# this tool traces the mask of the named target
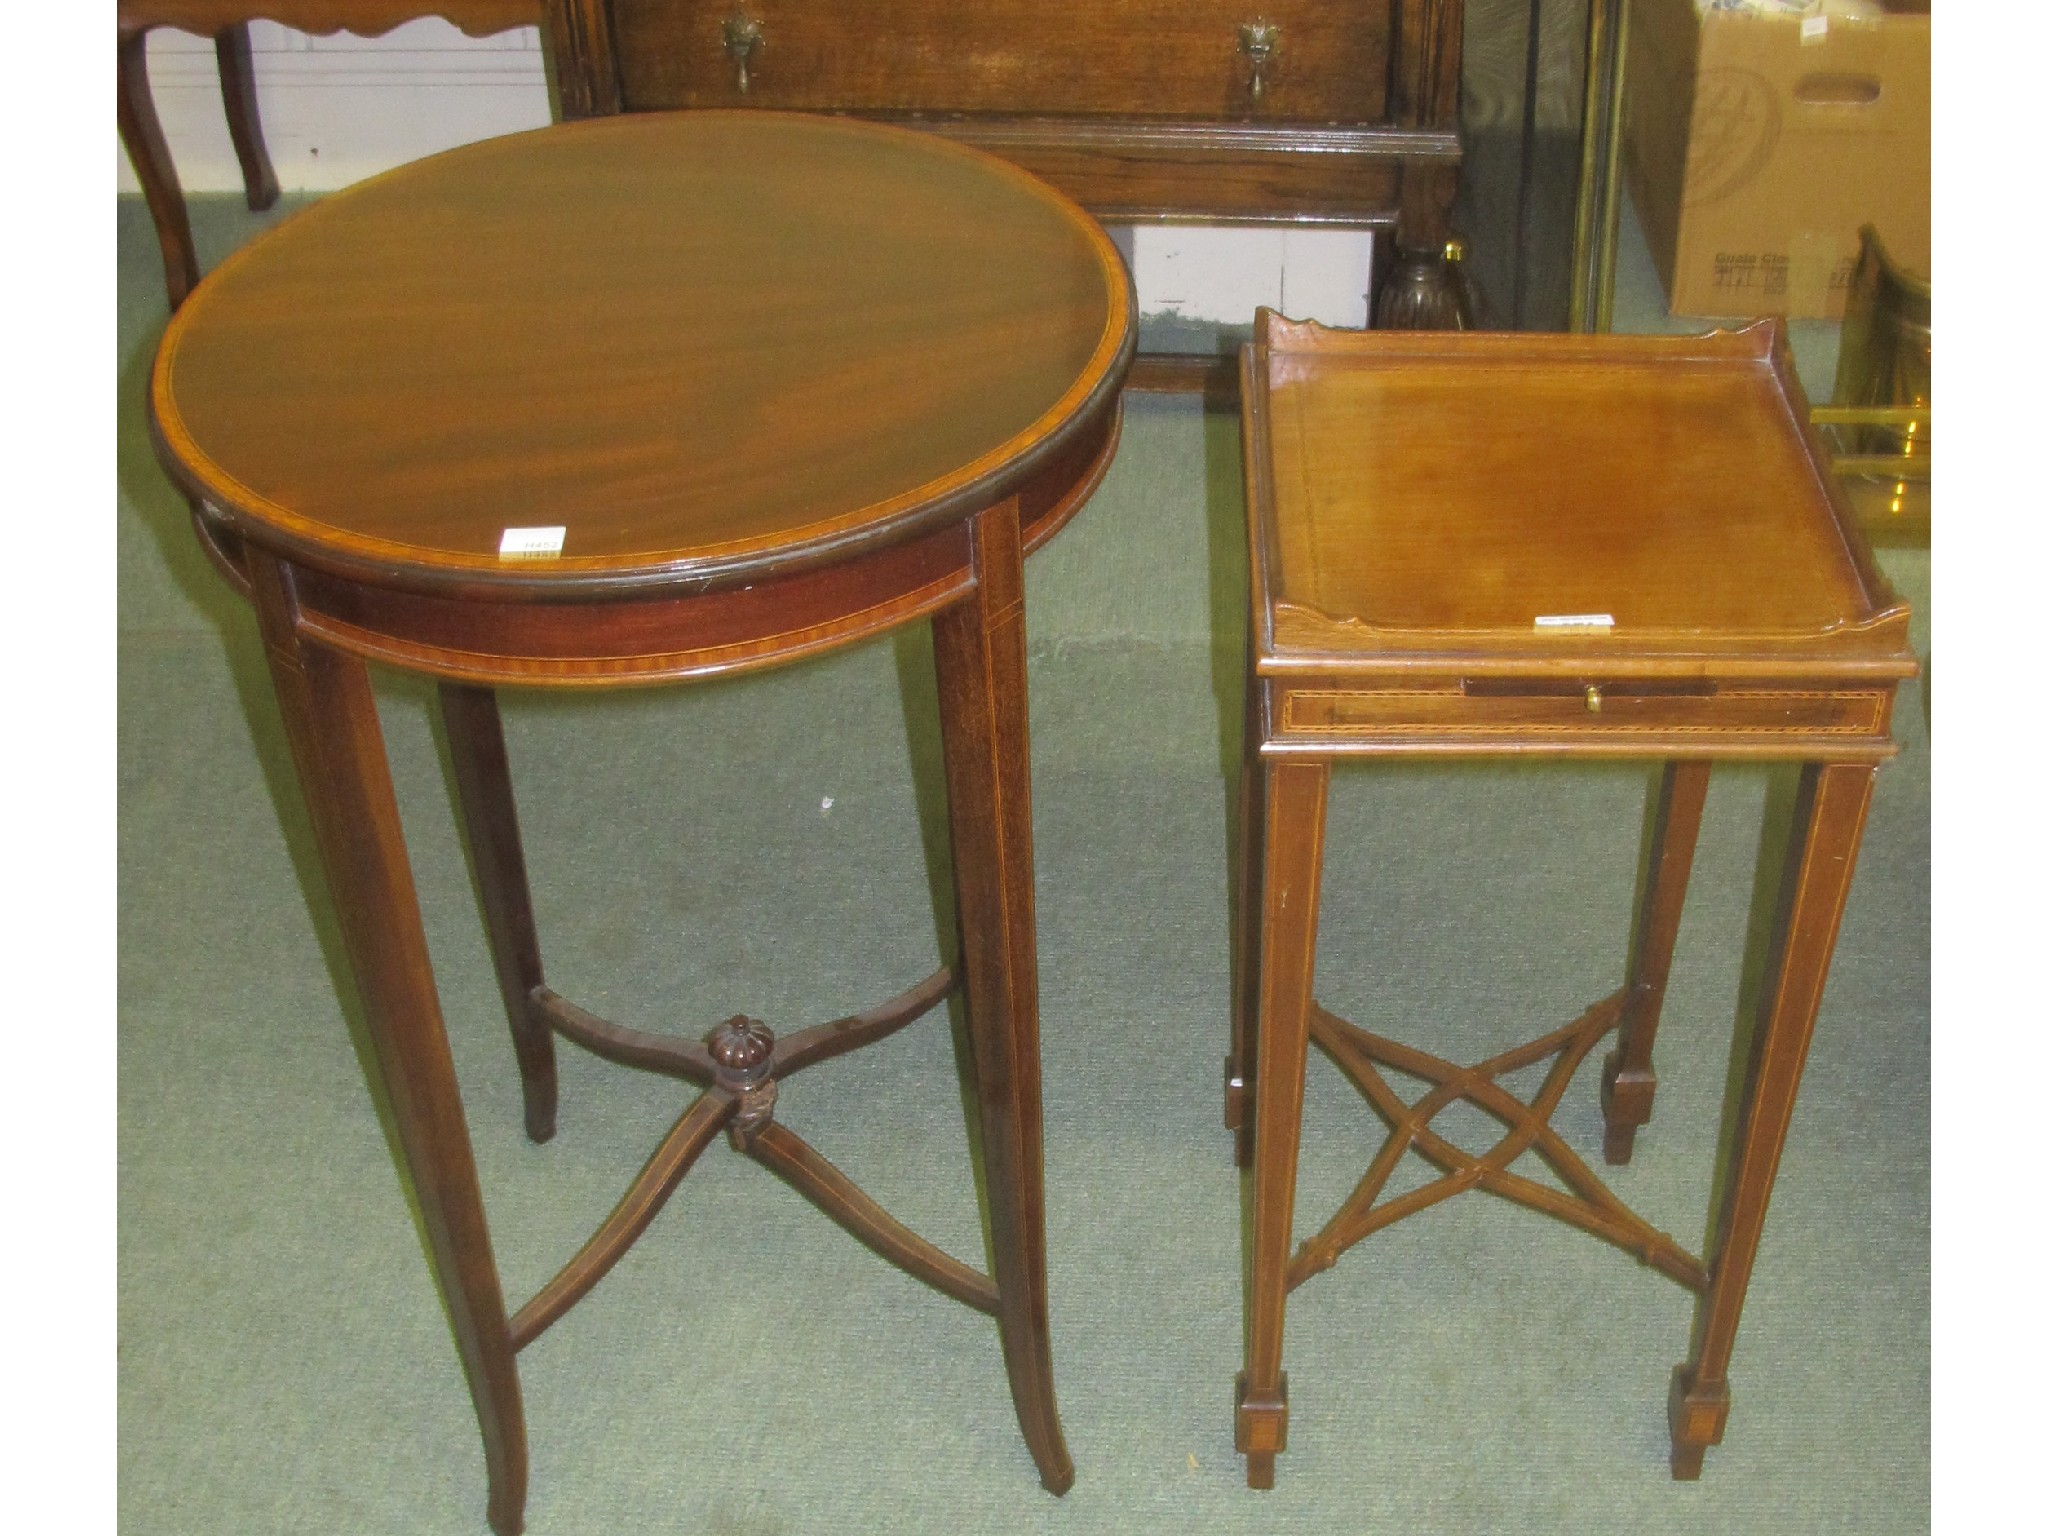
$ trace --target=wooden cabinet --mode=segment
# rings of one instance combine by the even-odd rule
[[[925,0],[744,0],[611,0],[624,94],[630,102],[689,107],[758,106],[825,111],[1133,115],[1138,117],[1373,122],[1385,116],[1388,27],[1394,0],[1251,0],[989,0],[941,5]],[[748,54],[748,85],[740,86],[738,55]]]
[[[785,0],[545,0],[564,116],[682,108],[764,108],[853,114],[912,124],[1002,154],[1053,183],[1103,219],[1337,223],[1388,230],[1407,270],[1382,280],[1381,323],[1455,324],[1455,289],[1441,262],[1460,155],[1456,122],[1463,0]],[[1387,297],[1401,299],[1402,315],[1388,315]]]

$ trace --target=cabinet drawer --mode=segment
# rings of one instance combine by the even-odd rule
[[[1873,737],[1885,732],[1890,689],[1774,688],[1631,682],[1574,682],[1453,679],[1409,688],[1288,690],[1281,711],[1281,733],[1320,738],[1498,741],[1519,736],[1536,743],[1696,735],[1737,738]]]
[[[612,29],[627,109],[756,106],[800,110],[1048,115],[1066,114],[1208,119],[1377,123],[1386,115],[1391,0],[611,0]],[[1239,28],[1263,20],[1277,29],[1257,100]],[[747,90],[739,89],[739,64],[727,44],[728,23],[750,23],[759,35],[747,55]]]

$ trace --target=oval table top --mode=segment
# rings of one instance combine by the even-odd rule
[[[1135,310],[1128,271],[1101,228],[1065,197],[1007,162],[929,135],[859,121],[761,112],[696,111],[587,120],[484,141],[399,168],[324,199],[236,253],[200,285],[168,324],[149,387],[153,428],[170,471],[236,532],[291,559],[403,586],[721,586],[855,554],[966,515],[1007,496],[1113,405],[1135,343]],[[500,554],[506,529],[562,528],[560,553],[538,559]]]

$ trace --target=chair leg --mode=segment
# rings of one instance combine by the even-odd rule
[[[215,47],[227,126],[242,172],[247,204],[252,211],[262,211],[274,205],[280,192],[263,137],[255,87],[254,67],[246,24],[236,24],[215,34]]]
[[[164,260],[169,306],[174,312],[197,284],[200,274],[182,194],[151,94],[146,53],[147,29],[122,30],[118,38],[118,124],[120,137],[140,183],[155,227]]]
[[[497,1536],[515,1536],[522,1530],[527,1478],[525,1430],[514,1352],[451,1055],[440,1009],[367,668],[358,659],[310,642],[298,633],[288,576],[273,559],[250,553],[251,584],[270,668],[302,790],[306,797],[361,1003],[374,1066],[388,1097],[405,1174],[416,1193],[434,1275],[449,1317],[481,1429],[489,1478],[488,1519]]]
[[[1247,1458],[1247,1485],[1263,1490],[1273,1487],[1276,1457],[1286,1446],[1288,1412],[1286,1375],[1281,1369],[1289,1248],[1307,1054],[1329,766],[1325,761],[1289,758],[1263,762],[1263,866],[1257,981],[1251,1268],[1245,1367],[1237,1382],[1235,1448]]]
[[[1710,771],[1708,761],[1666,763],[1661,777],[1649,833],[1648,876],[1641,899],[1617,1045],[1605,1060],[1601,1082],[1605,1161],[1619,1165],[1631,1161],[1636,1130],[1651,1118],[1656,1082],[1652,1054],[1698,836]]]
[[[499,709],[492,688],[443,682],[438,694],[453,764],[456,795],[495,967],[521,1073],[526,1131],[533,1142],[544,1143],[555,1134],[558,1093],[553,1030],[534,1008],[533,994],[544,978]]]
[[[1706,1448],[1721,1442],[1729,1408],[1727,1369],[1791,1113],[1851,881],[1876,770],[1864,764],[1808,764],[1802,773],[1776,913],[1762,1009],[1744,1076],[1734,1157],[1718,1215],[1693,1359],[1675,1371],[1669,1405],[1672,1476],[1686,1481],[1699,1477]]]
[[[1074,1479],[1053,1390],[1047,1287],[1027,688],[1019,508],[1014,498],[976,516],[970,526],[974,587],[966,597],[933,618],[933,631],[968,1030],[979,1101],[980,1136],[990,1213],[991,1269],[999,1294],[998,1323],[1011,1389],[1023,1435],[1048,1490],[1064,1494]]]

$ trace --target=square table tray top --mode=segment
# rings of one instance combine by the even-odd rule
[[[1903,607],[1878,569],[1813,432],[1777,320],[1695,338],[1340,332],[1262,312],[1243,360],[1256,671],[1274,679],[1271,749],[1590,752],[1884,758],[1893,686],[1913,671]]]

